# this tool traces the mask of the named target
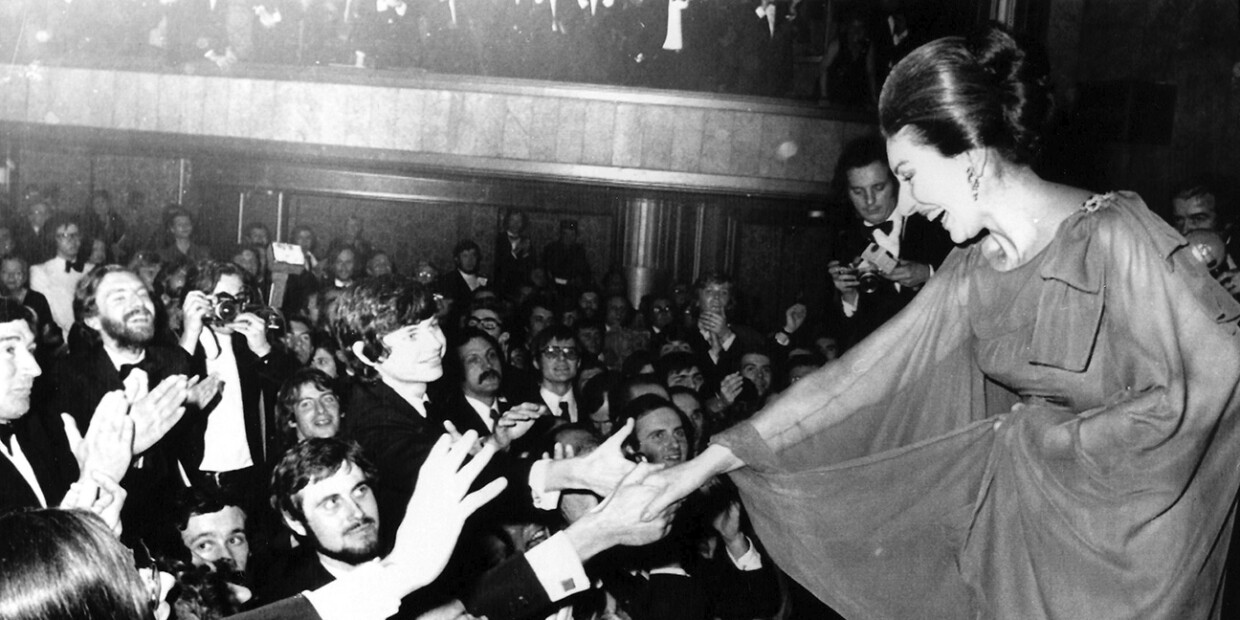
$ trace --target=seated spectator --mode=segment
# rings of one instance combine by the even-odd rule
[[[396,273],[396,268],[390,257],[386,252],[380,250],[372,253],[366,263],[365,271],[367,277],[377,277]]]
[[[309,365],[325,374],[334,381],[338,382],[342,376],[340,357],[335,343],[329,335],[317,331],[315,335],[314,350]]]
[[[251,547],[247,523],[247,514],[241,507],[195,491],[188,491],[181,497],[177,506],[173,523],[179,533],[182,549],[175,556],[186,555],[192,564],[197,566],[212,567],[226,564],[244,573],[249,566]]]
[[[30,267],[30,288],[47,298],[53,319],[63,334],[67,336],[74,323],[73,300],[77,282],[96,265],[79,263],[78,256],[82,241],[79,227],[75,220],[67,216],[60,216],[47,222],[45,229],[53,236],[55,247],[55,256],[45,262]]]
[[[343,289],[353,284],[357,271],[356,267],[358,262],[357,251],[348,246],[343,246],[330,253],[327,262],[326,272],[327,278],[325,284],[327,288]]]
[[[317,249],[317,238],[313,230],[310,226],[302,224],[293,228],[289,238],[296,244],[300,246],[306,257],[308,271],[312,274],[317,274],[319,271],[319,258],[316,253]]]
[[[650,330],[653,336],[657,337],[673,326],[676,318],[673,301],[669,295],[651,294],[643,297],[640,310],[644,319],[645,327]]]
[[[164,218],[164,228],[166,235],[166,243],[159,251],[162,261],[166,264],[177,262],[183,262],[194,263],[211,258],[209,251],[205,248],[196,244],[194,240],[195,223],[189,212],[177,205],[171,205],[165,209]]]
[[[703,406],[698,392],[688,387],[679,386],[669,388],[670,399],[673,403],[688,418],[692,425],[694,438],[693,453],[698,454],[707,446],[711,432],[707,427]]]
[[[272,244],[272,236],[269,228],[264,223],[258,222],[250,222],[244,227],[243,234],[243,238],[245,242],[254,247],[264,250]]]
[[[821,355],[810,353],[812,354],[802,354],[790,356],[786,364],[788,368],[788,385],[795,383],[807,375],[821,368],[826,362]]]
[[[734,281],[729,276],[719,273],[710,273],[703,276],[695,283],[698,317],[695,331],[689,333],[690,343],[694,351],[710,362],[712,367],[703,369],[708,376],[708,382],[713,385],[719,382],[728,368],[734,365],[736,351],[760,346],[763,342],[762,336],[750,327],[731,323],[730,314],[734,310],[736,294]]]
[[[0,296],[13,300],[30,309],[35,315],[36,358],[43,364],[49,362],[52,355],[66,343],[59,327],[54,321],[47,298],[40,293],[32,290],[28,286],[28,265],[22,257],[10,254],[0,257]]]
[[[470,239],[466,239],[458,242],[453,249],[453,257],[455,268],[453,272],[444,276],[441,283],[445,294],[449,294],[460,303],[465,303],[476,289],[487,285],[489,279],[480,275],[481,251],[477,243]]]
[[[332,438],[339,434],[343,416],[340,400],[333,390],[331,377],[314,368],[303,368],[294,373],[283,385],[278,396],[277,425],[284,437],[284,446],[289,447],[308,438]]]
[[[133,254],[127,266],[129,270],[137,274],[145,282],[149,289],[157,294],[162,293],[162,284],[161,275],[164,265],[161,256],[156,252],[148,250],[139,250]]]
[[[706,378],[701,368],[702,362],[695,354],[678,351],[660,357],[657,363],[656,374],[669,388],[678,387],[685,387],[699,394],[706,386]]]
[[[599,292],[593,288],[587,287],[581,291],[577,299],[577,303],[581,313],[581,320],[585,322],[596,321],[602,321],[603,317],[602,312],[602,300]]]
[[[618,381],[608,395],[608,401],[612,414],[613,422],[617,425],[621,424],[616,415],[625,408],[632,401],[644,395],[653,394],[667,400],[668,396],[667,387],[653,374],[646,375],[639,375],[630,379],[622,379]]]
[[[359,266],[367,263],[373,252],[373,247],[370,241],[365,238],[364,233],[365,223],[361,216],[355,213],[347,216],[343,232],[340,236],[333,238],[328,248],[328,255],[333,254],[346,247],[351,248],[355,253],[355,260]]]
[[[37,196],[34,200],[24,203],[30,205],[24,209],[24,213],[13,232],[14,241],[16,245],[16,251],[30,262],[37,263],[47,260],[54,252],[44,229],[48,221],[52,217],[53,211],[48,202]]]
[[[290,315],[285,320],[286,329],[281,341],[286,350],[293,356],[299,366],[305,366],[310,363],[314,353],[313,341],[314,335],[314,326],[309,319],[301,315]]]
[[[602,324],[597,322],[582,320],[576,325],[575,330],[578,339],[582,346],[584,357],[590,358],[593,362],[602,363],[604,358],[604,328]]]
[[[601,437],[606,437],[611,435],[614,428],[614,423],[611,417],[611,409],[609,405],[609,393],[620,380],[619,374],[608,371],[604,372],[588,382],[581,388],[582,398],[582,410],[595,432]]]

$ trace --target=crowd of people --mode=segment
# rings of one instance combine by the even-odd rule
[[[423,261],[400,272],[387,253],[366,239],[361,216],[351,216],[339,236],[321,245],[309,224],[289,231],[307,268],[273,286],[271,232],[260,223],[244,227],[244,242],[218,258],[195,240],[193,215],[175,204],[165,209],[162,234],[152,243],[102,189],[79,212],[58,206],[54,187],[31,185],[13,221],[0,225],[0,281],[13,343],[7,394],[26,398],[0,419],[10,477],[0,487],[0,507],[93,507],[127,546],[151,554],[151,565],[176,578],[167,601],[178,617],[222,617],[311,592],[399,548],[400,526],[424,532],[409,511],[426,460],[441,436],[470,437],[475,447],[497,453],[480,478],[505,481],[509,489],[468,521],[442,576],[403,598],[401,618],[431,613],[480,617],[755,618],[793,612],[814,618],[825,612],[802,592],[798,598],[753,537],[734,487],[721,478],[663,520],[642,528],[637,503],[608,503],[638,462],[667,467],[692,459],[716,432],[750,416],[789,384],[838,356],[847,341],[801,303],[789,307],[780,329],[746,326],[737,314],[738,284],[720,272],[649,294],[633,309],[622,274],[608,271],[600,284],[572,220],[561,220],[558,238],[536,249],[523,212],[510,211],[494,239],[493,268],[483,274],[481,245],[467,238],[455,244],[451,270]],[[880,210],[892,211],[895,194],[886,192]],[[631,481],[631,496],[654,492]],[[567,535],[579,523],[587,542]],[[876,138],[854,146],[872,153]],[[597,519],[600,503],[614,513]],[[860,166],[887,170],[876,159]],[[632,548],[606,551],[625,540]]]
[[[850,617],[1217,617],[1237,483],[1236,392],[1240,362],[1227,203],[1221,186],[1192,183],[1173,197],[1174,230],[1129,192],[1100,195],[1042,180],[1029,167],[1047,100],[1036,97],[1036,71],[1006,32],[991,28],[974,39],[940,39],[896,65],[880,99],[882,133],[844,145],[837,173],[858,221],[838,231],[827,309],[791,304],[781,325],[748,325],[738,311],[739,284],[719,272],[648,294],[635,309],[621,272],[597,276],[570,219],[539,252],[520,211],[509,212],[495,237],[492,269],[483,276],[479,243],[460,239],[445,272],[426,262],[405,273],[367,239],[356,215],[322,255],[309,225],[291,231],[308,269],[273,284],[270,230],[251,224],[231,257],[214,257],[195,242],[192,215],[175,205],[166,211],[164,244],[143,248],[101,192],[79,214],[56,209],[31,190],[21,218],[0,232],[0,513],[0,559],[32,541],[55,552],[0,572],[0,600],[29,605],[13,617],[51,617],[39,606],[91,585],[32,579],[51,562],[120,554],[116,534],[149,578],[132,618],[162,604],[179,618],[254,617],[716,618],[830,617],[824,601]],[[9,593],[39,592],[38,602]]]
[[[902,55],[944,30],[930,22],[940,13],[900,1],[835,3],[844,8],[830,12],[824,0],[734,0],[691,3],[685,0],[195,0],[127,3],[123,5],[103,1],[51,2],[19,0],[0,7],[0,45],[15,61],[110,57],[155,58],[174,64],[210,62],[226,69],[239,62],[284,65],[338,65],[400,70],[420,69],[437,73],[522,78],[782,97],[815,98],[838,105],[873,107],[886,72]],[[817,84],[794,85],[794,58],[819,59]]]

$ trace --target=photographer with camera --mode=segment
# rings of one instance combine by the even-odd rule
[[[840,334],[849,345],[858,342],[901,310],[917,293],[953,247],[950,238],[942,228],[916,214],[905,217],[895,212],[899,191],[898,182],[891,172],[883,140],[878,135],[858,138],[846,146],[839,160],[836,176],[842,182],[857,217],[857,223],[843,228],[834,246],[835,259],[829,263],[828,270],[838,294],[829,313],[835,319],[831,324],[843,326]]]
[[[184,329],[180,339],[180,346],[193,357],[193,368],[198,374],[218,376],[222,384],[219,396],[204,407],[204,415],[195,419],[192,452],[184,459],[197,467],[189,473],[195,486],[219,495],[248,511],[266,494],[267,461],[279,458],[268,449],[278,445],[279,431],[274,422],[274,408],[280,386],[296,369],[297,363],[290,355],[272,346],[268,331],[279,326],[277,314],[269,308],[249,302],[255,298],[247,286],[245,271],[230,263],[208,260],[196,264],[187,278],[187,292],[183,303]]]

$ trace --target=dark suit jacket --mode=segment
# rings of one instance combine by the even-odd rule
[[[382,382],[356,384],[346,408],[344,434],[359,444],[378,468],[380,479],[375,489],[384,541],[389,546],[394,540],[397,526],[402,522],[407,504],[415,486],[419,470],[437,439],[445,430],[431,418],[436,416],[433,404],[428,404],[428,418],[424,418],[411,404]]]
[[[296,359],[276,346],[266,357],[260,358],[250,351],[243,336],[234,333],[231,338],[240,378],[247,440],[254,465],[266,472],[268,460],[280,458],[276,451],[281,444],[281,429],[276,428],[274,415],[278,392],[283,383],[297,368]],[[204,414],[193,418],[187,432],[182,461],[196,470],[202,462],[204,446],[203,440],[209,414],[219,402],[218,398],[204,409]],[[197,374],[206,375],[206,356],[203,347],[199,343],[192,358],[192,370]],[[263,406],[260,410],[260,394]],[[262,431],[265,423],[266,436]]]
[[[505,232],[501,231],[496,237],[495,244],[493,281],[492,286],[503,295],[507,296],[527,281],[531,270],[537,265],[536,254],[532,241],[528,236],[524,236],[524,244],[519,251],[517,256],[513,256],[512,247]]]
[[[303,545],[273,559],[271,563],[256,572],[254,593],[257,604],[267,604],[294,597],[304,591],[316,589],[336,580],[322,565],[317,555],[309,546]]]
[[[454,269],[451,272],[443,276],[440,280],[440,292],[454,300],[454,307],[457,311],[457,314],[462,314],[466,311],[469,301],[472,297],[472,292],[468,284],[458,270]]]
[[[454,388],[444,385],[437,385],[432,393],[432,402],[436,403],[433,412],[433,423],[442,428],[444,421],[450,421],[458,431],[463,433],[469,430],[476,430],[481,438],[491,435],[491,431],[468,402],[462,389],[458,387]],[[511,405],[503,397],[498,404],[501,412],[505,411]]]
[[[59,416],[42,414],[37,411],[29,411],[25,416],[13,422],[16,441],[30,463],[49,507],[57,507],[70,486],[79,476],[77,462],[71,451]],[[37,496],[9,459],[0,454],[0,512],[21,508],[40,506]]]
[[[486,616],[490,620],[517,620],[530,617],[532,613],[545,608],[550,604],[550,599],[522,554],[511,558],[485,574],[474,590],[463,601],[468,611],[476,617]],[[231,617],[236,620],[317,620],[321,617],[305,596],[298,595]]]
[[[844,316],[838,292],[828,314],[828,321],[849,345],[858,342],[891,318],[912,300],[918,292],[904,287],[897,291],[894,284],[884,280],[877,292],[859,295],[857,310],[851,318]],[[900,259],[929,265],[936,269],[954,246],[947,232],[940,226],[919,215],[911,215],[905,222],[900,244]],[[873,240],[864,225],[859,222],[842,230],[835,245],[835,259],[847,263],[858,257]]]

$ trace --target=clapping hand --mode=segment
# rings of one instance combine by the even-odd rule
[[[148,390],[146,375],[140,371],[134,371],[126,381],[126,400],[129,404],[129,416],[134,425],[133,453],[139,455],[143,453],[161,439],[181,418],[185,411],[184,404],[189,393],[190,381],[183,375],[174,375],[166,378],[152,390]],[[137,381],[129,381],[137,377]]]
[[[70,447],[77,461],[83,477],[94,471],[102,473],[112,480],[122,480],[133,458],[134,422],[127,414],[129,406],[122,391],[118,390],[104,395],[94,413],[89,428],[84,436],[80,433],[75,421],[69,414],[61,414]]]

